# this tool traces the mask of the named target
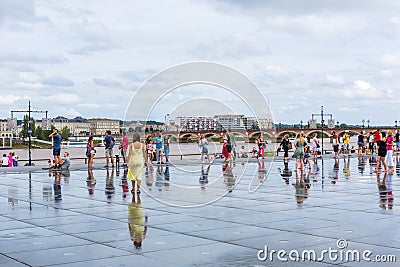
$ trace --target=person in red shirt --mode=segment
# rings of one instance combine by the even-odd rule
[[[378,129],[377,129],[374,134],[374,138],[375,144],[376,153],[378,153],[378,149],[380,144],[381,138],[380,130]]]

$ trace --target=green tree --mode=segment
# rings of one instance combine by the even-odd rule
[[[41,126],[39,126],[36,128],[35,135],[38,139],[44,140],[44,134],[42,129]]]
[[[30,120],[31,121],[30,126],[30,128],[32,131],[31,135],[34,136],[35,136],[35,129],[36,129],[35,125],[35,121],[31,116],[30,119],[28,115],[25,115],[23,120],[23,124],[22,129],[20,133],[20,137],[21,137],[25,138],[29,136],[28,132],[29,126],[29,125],[28,121]]]
[[[51,138],[49,138],[49,135],[53,132],[55,128],[54,125],[51,125],[51,129],[49,130],[42,130],[43,132],[43,140],[51,141]]]
[[[59,133],[61,136],[63,140],[68,140],[68,138],[72,135],[70,129],[66,126],[64,127],[63,127]]]

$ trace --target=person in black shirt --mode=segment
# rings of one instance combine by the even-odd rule
[[[288,152],[291,146],[291,143],[289,139],[289,136],[286,134],[283,139],[280,145],[280,146],[284,151],[284,161],[288,160],[289,159]]]

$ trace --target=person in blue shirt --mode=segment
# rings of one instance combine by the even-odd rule
[[[158,164],[164,164],[163,159],[163,145],[164,139],[161,132],[159,132],[157,137],[154,138],[154,142],[156,145],[156,152]]]
[[[107,130],[105,134],[106,134],[105,138],[104,138],[103,142],[105,146],[105,149],[106,163],[105,167],[108,167],[109,162],[109,158],[111,158],[111,163],[113,168],[114,167],[114,163],[113,150],[115,142],[115,140],[111,134],[111,130]]]
[[[57,129],[54,129],[52,133],[49,136],[49,138],[52,138],[53,142],[53,149],[54,165],[57,169],[58,168],[61,163],[61,159],[60,155],[61,149],[61,142],[62,138],[59,134]]]

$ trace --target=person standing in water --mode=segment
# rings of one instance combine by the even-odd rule
[[[142,177],[142,170],[146,162],[147,164],[146,154],[146,150],[145,145],[140,142],[140,136],[137,132],[133,136],[132,142],[129,147],[128,164],[128,172],[127,179],[132,182],[132,188],[131,193],[135,193],[140,194],[140,189]],[[137,186],[136,191],[134,190]]]

